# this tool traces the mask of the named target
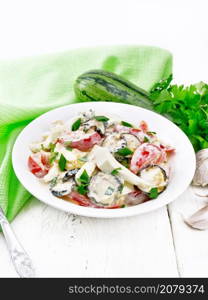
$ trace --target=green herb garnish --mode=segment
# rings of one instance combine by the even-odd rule
[[[106,122],[110,119],[104,116],[95,116],[94,118],[98,121],[102,122]]]
[[[85,195],[88,191],[88,189],[86,185],[81,185],[83,184],[79,185],[76,187],[77,192],[78,192],[83,195]]]
[[[155,135],[156,133],[157,132],[149,131],[146,133],[149,135]]]
[[[133,153],[129,148],[125,147],[126,148],[119,149],[116,153],[122,156],[125,156],[133,154]]]
[[[56,144],[50,143],[49,146],[51,152],[54,152],[54,150],[56,146]]]
[[[81,124],[81,118],[77,119],[72,125],[72,131],[74,131],[78,130]]]
[[[128,159],[126,159],[120,162],[124,167],[129,168],[130,167],[130,163]]]
[[[120,156],[116,151],[114,158],[115,156],[115,159],[121,163],[124,167],[129,168],[129,166],[130,162],[128,157]]]
[[[149,140],[146,136],[144,138],[144,142],[149,142]]]
[[[83,184],[89,184],[90,178],[86,170],[85,169],[79,178],[80,183]]]
[[[52,164],[55,160],[57,158],[58,152],[52,152],[49,160],[49,163]]]
[[[69,146],[68,146],[65,148],[69,151],[72,151],[74,149],[72,148]]]
[[[88,186],[90,181],[90,178],[86,170],[84,170],[79,178],[79,180],[80,184],[76,187],[78,188],[76,188],[79,193],[84,195],[85,194],[86,194],[88,190]]]
[[[56,144],[50,143],[48,147],[45,148],[43,144],[41,144],[41,150],[45,151],[49,151],[54,152],[54,151]]]
[[[71,145],[71,141],[64,141],[64,146],[66,147]]]
[[[58,164],[61,171],[64,171],[65,169],[67,160],[66,159],[63,154],[61,154]]]
[[[49,150],[43,146],[43,144],[41,144],[41,150],[45,151]]]
[[[113,170],[112,170],[111,174],[113,175],[117,175],[121,169],[122,168],[117,168]]]
[[[119,192],[121,193],[123,191],[124,185],[125,184],[121,184],[118,189]]]
[[[154,199],[158,197],[158,189],[157,188],[153,188],[150,190],[149,197],[152,199]]]
[[[129,122],[122,121],[121,124],[124,126],[133,128],[131,127],[133,127],[132,124],[128,123]]]
[[[64,145],[68,151],[72,151],[73,149],[71,146],[71,141],[66,141],[65,140]]]

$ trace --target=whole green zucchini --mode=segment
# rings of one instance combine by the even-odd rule
[[[106,71],[100,70],[91,70],[81,75],[77,78],[75,82],[74,89],[76,96],[82,101],[105,101],[120,102],[135,105],[149,109],[153,108],[148,92],[144,90],[120,76],[114,73]]]

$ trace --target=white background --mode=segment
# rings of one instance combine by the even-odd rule
[[[203,205],[202,200],[194,195],[193,191],[189,189],[178,199],[170,205],[147,215],[117,220],[98,220],[71,216],[55,210],[44,205],[37,201],[26,206],[13,223],[14,228],[33,260],[37,271],[37,276],[140,276],[208,276],[208,231],[200,232],[192,230],[183,224],[182,215],[188,215]],[[174,54],[174,78],[177,83],[193,83],[201,80],[208,81],[208,61],[207,57],[208,49],[208,0],[177,0],[173,1],[161,0],[63,0],[38,1],[22,0],[14,1],[0,1],[0,59],[7,59],[66,50],[86,46],[117,44],[133,44],[154,45],[169,49]],[[3,238],[0,234],[0,277],[9,276],[16,276],[8,256]]]
[[[99,0],[37,0],[33,1],[29,0],[2,0],[0,8],[0,58],[16,57],[60,51],[83,46],[90,46],[112,44],[140,44],[155,45],[166,48],[172,51],[174,55],[174,73],[177,81],[186,82],[201,80],[206,80],[208,62],[206,58],[208,47],[208,28],[207,15],[208,5],[207,0]]]

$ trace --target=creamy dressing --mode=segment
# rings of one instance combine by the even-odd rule
[[[41,140],[31,144],[30,149],[32,152],[28,165],[32,173],[41,179],[44,183],[49,185],[49,189],[54,196],[85,206],[102,207],[121,207],[126,204],[131,203],[140,203],[142,199],[148,199],[152,189],[157,189],[158,193],[162,192],[168,183],[168,179],[169,167],[166,161],[167,157],[165,151],[160,148],[161,143],[156,134],[152,134],[139,127],[135,127],[128,123],[124,122],[117,117],[103,116],[97,116],[94,111],[89,110],[65,122],[59,121],[55,121],[48,132],[43,133]],[[139,189],[144,194],[140,196],[136,196]],[[139,150],[146,142],[144,150]],[[133,170],[139,170],[137,173]],[[144,164],[148,162],[148,166]],[[146,123],[144,128],[147,128]]]
[[[122,182],[118,177],[113,176],[113,175],[101,172],[99,172],[94,176],[93,176],[90,182],[89,187],[89,192],[88,196],[94,201],[97,203],[105,205],[112,205],[119,196],[121,190],[118,188],[121,186]]]

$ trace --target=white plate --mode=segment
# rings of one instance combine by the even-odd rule
[[[138,107],[125,104],[106,102],[88,102],[84,103],[73,104],[55,109],[44,114],[33,121],[27,126],[23,130],[18,137],[15,143],[12,154],[12,158],[14,170],[19,180],[28,191],[37,198],[47,204],[64,211],[80,215],[92,217],[111,218],[129,216],[145,213],[166,205],[175,199],[186,190],[193,177],[195,169],[195,154],[192,146],[185,134],[175,125],[167,119],[154,112]],[[156,131],[159,137],[166,142],[170,143],[176,149],[176,153],[170,159],[171,170],[169,184],[166,190],[156,199],[145,203],[130,207],[117,209],[99,209],[79,206],[55,197],[50,192],[47,185],[42,184],[33,174],[29,172],[27,165],[28,156],[30,155],[29,144],[40,139],[41,134],[48,129],[51,123],[56,120],[67,120],[77,115],[78,113],[89,109],[93,108],[98,115],[103,115],[110,113],[118,115],[121,119],[136,125],[139,121],[144,120],[148,123],[150,130]]]

